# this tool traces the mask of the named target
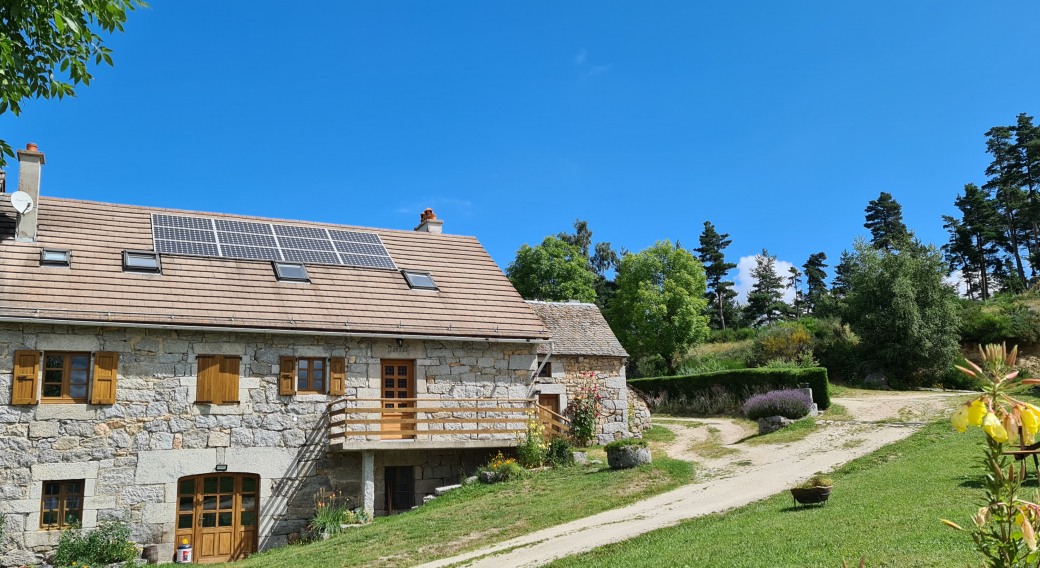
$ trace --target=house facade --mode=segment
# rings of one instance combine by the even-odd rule
[[[19,197],[0,193],[0,510],[7,519],[0,566],[40,563],[50,557],[62,529],[76,525],[91,529],[103,520],[129,520],[137,543],[158,546],[161,561],[171,561],[177,543],[190,542],[200,563],[232,560],[298,539],[314,511],[314,494],[322,489],[340,492],[377,516],[413,508],[437,487],[454,483],[501,450],[508,451],[533,415],[566,427],[565,399],[554,409],[541,407],[539,396],[560,388],[554,381],[536,377],[554,343],[550,331],[528,303],[524,302],[475,238],[441,233],[442,222],[428,209],[414,231],[388,230],[139,207],[41,197],[39,181],[45,155],[32,146],[20,152]]]

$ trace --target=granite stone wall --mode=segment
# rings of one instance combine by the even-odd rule
[[[346,396],[377,399],[380,395],[380,359],[415,359],[416,395],[421,398],[531,397],[535,345],[480,342],[405,341],[400,346],[390,340],[321,336],[233,333],[33,324],[0,324],[0,510],[8,514],[7,537],[0,549],[0,565],[21,565],[46,561],[57,541],[58,531],[39,531],[40,501],[43,481],[85,479],[83,526],[90,529],[103,519],[130,520],[138,544],[159,544],[161,559],[173,557],[177,480],[184,476],[213,472],[217,464],[227,464],[227,471],[260,475],[260,549],[284,545],[292,535],[299,534],[313,512],[313,493],[323,488],[361,497],[361,453],[328,453],[327,406],[333,397],[311,394],[279,396],[277,383],[281,356],[347,358]],[[15,350],[119,352],[117,402],[113,405],[61,404],[10,406],[13,358]],[[435,486],[454,481],[486,459],[485,451],[403,451],[376,452],[376,507],[382,508],[382,470],[387,464],[415,466],[417,502]],[[195,405],[198,355],[240,355],[239,405]]]

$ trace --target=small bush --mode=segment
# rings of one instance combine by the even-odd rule
[[[554,467],[562,467],[569,466],[574,464],[573,447],[567,439],[561,436],[555,436],[550,441],[546,453],[546,463]]]
[[[806,395],[796,390],[781,390],[753,396],[744,404],[744,414],[750,420],[773,416],[782,416],[789,419],[798,419],[807,416],[811,408],[812,400]]]
[[[494,480],[496,482],[506,482],[522,478],[527,474],[527,470],[520,465],[514,458],[505,458],[500,451],[488,464],[480,468],[482,471],[488,471],[496,473]]]
[[[331,492],[321,489],[314,495],[315,509],[315,514],[309,522],[310,530],[321,533],[332,534],[338,534],[342,532],[342,525],[356,522],[355,514],[348,507],[350,499],[344,498],[341,493]]]
[[[765,365],[768,361],[776,359],[798,360],[801,356],[807,353],[812,353],[814,341],[812,334],[801,324],[781,324],[761,330],[755,339],[752,349],[750,364],[757,366]]]
[[[604,446],[604,451],[609,451],[631,446],[645,447],[649,446],[647,440],[640,438],[625,438],[627,439],[617,440],[609,443]]]
[[[544,463],[546,456],[546,446],[544,436],[544,427],[540,420],[536,418],[531,418],[528,422],[526,433],[518,435],[516,449],[519,463],[524,467],[529,468],[539,467]]]
[[[125,564],[131,562],[137,557],[139,552],[135,544],[130,540],[131,530],[126,522],[100,522],[94,530],[66,529],[61,533],[54,560],[55,565],[61,567],[106,565],[113,564]]]

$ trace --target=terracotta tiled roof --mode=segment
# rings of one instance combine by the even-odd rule
[[[284,223],[303,226],[358,229],[324,224],[172,210],[42,197],[39,206],[38,243],[14,242],[15,214],[8,195],[0,194],[0,319],[27,318],[152,324],[254,328],[333,332],[378,333],[497,338],[548,339],[546,328],[474,237],[364,228],[379,235],[399,268],[430,271],[441,291],[412,290],[398,271],[308,264],[311,283],[277,282],[270,262],[162,255],[162,275],[131,273],[122,271],[123,249],[152,250],[151,213],[165,213]],[[39,266],[39,254],[42,246],[72,250],[72,269]]]
[[[553,353],[561,355],[606,356],[628,357],[627,353],[619,342],[595,304],[572,302],[545,302],[527,301],[548,328],[554,341]],[[544,345],[538,347],[540,353],[548,353],[548,346]]]

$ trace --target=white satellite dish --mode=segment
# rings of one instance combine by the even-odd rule
[[[25,214],[32,210],[34,206],[33,200],[29,194],[21,191],[15,191],[11,196],[11,202],[13,207],[21,214]]]

